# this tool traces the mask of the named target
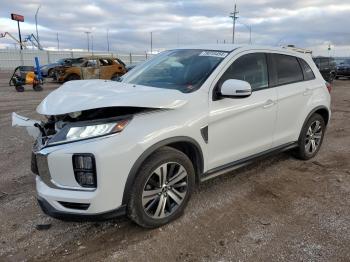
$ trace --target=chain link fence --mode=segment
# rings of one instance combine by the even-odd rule
[[[122,54],[111,52],[95,52],[67,51],[52,51],[30,50],[15,50],[5,49],[0,51],[0,70],[11,70],[19,66],[33,66],[35,57],[39,58],[40,65],[43,65],[56,62],[58,59],[65,58],[75,58],[94,55],[99,56],[106,56],[115,57],[121,59],[125,64],[129,65],[133,64],[137,64],[144,61],[150,57],[150,55],[146,53],[140,54],[136,54],[130,53],[126,54]]]

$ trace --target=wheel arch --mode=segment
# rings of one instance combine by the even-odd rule
[[[199,180],[199,176],[203,173],[204,166],[204,162],[203,153],[201,147],[197,141],[192,138],[183,136],[179,136],[163,140],[151,146],[143,152],[133,165],[128,175],[127,180],[125,184],[123,195],[122,204],[124,205],[128,203],[130,190],[133,185],[136,178],[137,173],[139,169],[146,159],[152,155],[156,151],[161,148],[166,146],[171,147],[180,151],[187,155],[191,161],[195,170],[196,176],[196,182],[200,181]]]
[[[329,109],[325,106],[319,106],[315,108],[307,115],[307,117],[305,119],[300,131],[299,137],[299,139],[303,128],[311,116],[316,113],[320,115],[321,115],[325,122],[326,127],[327,126],[329,121],[330,114]]]
[[[75,72],[69,72],[64,78],[64,82],[67,82],[70,77],[73,76],[78,76],[79,78],[80,79],[81,79],[81,75],[80,75]]]

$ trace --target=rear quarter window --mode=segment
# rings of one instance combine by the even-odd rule
[[[300,64],[302,67],[304,75],[304,80],[307,81],[315,79],[315,76],[311,68],[308,63],[304,60],[300,58],[299,57]]]

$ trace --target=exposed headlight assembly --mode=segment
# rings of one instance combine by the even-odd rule
[[[60,130],[49,140],[47,145],[55,145],[59,144],[72,142],[94,138],[114,134],[123,131],[126,126],[130,122],[131,118],[125,118],[117,120],[93,121],[87,121],[74,123],[70,123],[66,125]]]

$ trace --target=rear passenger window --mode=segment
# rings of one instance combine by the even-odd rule
[[[277,83],[278,85],[282,85],[296,82],[303,81],[303,74],[299,63],[296,57],[285,55],[276,54],[274,55],[275,65],[276,63]]]
[[[306,81],[315,79],[315,76],[311,68],[307,63],[307,62],[302,59],[299,59],[301,65],[303,69],[304,76],[304,80]]]
[[[250,54],[244,55],[236,60],[232,64],[223,75],[219,82],[220,87],[223,83],[223,82],[229,79],[236,79],[246,81],[251,85],[253,91],[263,89],[268,87],[268,78],[266,56],[264,53],[254,53]]]

